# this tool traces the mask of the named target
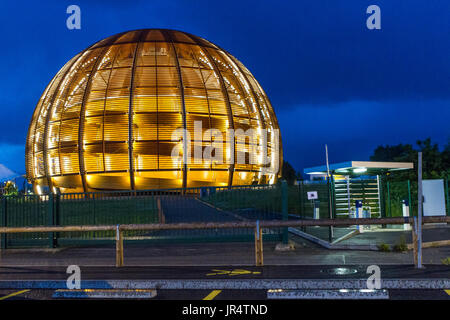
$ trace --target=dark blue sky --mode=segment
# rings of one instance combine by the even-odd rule
[[[166,28],[182,30],[205,38],[221,46],[242,61],[256,77],[270,98],[280,123],[285,157],[297,170],[324,163],[324,144],[328,143],[331,162],[368,159],[375,147],[380,144],[414,143],[418,139],[431,138],[443,147],[450,135],[450,1],[424,0],[355,1],[347,0],[323,1],[318,0],[300,1],[233,1],[81,1],[19,2],[3,1],[0,7],[0,23],[2,34],[0,96],[3,115],[0,119],[0,162],[18,172],[24,173],[24,144],[30,119],[36,103],[48,83],[56,73],[71,57],[91,44],[121,31],[142,28]],[[72,4],[80,5],[82,19],[81,30],[67,30],[66,25],[66,7]],[[371,3],[381,7],[381,30],[367,30],[366,25],[366,9]]]

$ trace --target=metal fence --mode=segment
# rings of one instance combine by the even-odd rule
[[[418,206],[417,181],[405,180],[407,181],[384,181],[382,186],[383,192],[383,204],[382,217],[398,217],[403,215],[403,203],[406,199],[409,205],[410,216],[417,216],[418,210]],[[444,183],[445,202],[446,208],[446,215],[450,217],[450,200],[449,183],[450,177],[442,178]]]
[[[285,183],[273,185],[259,185],[224,187],[208,187],[169,189],[141,191],[110,191],[86,193],[71,193],[56,195],[31,195],[5,196],[1,198],[0,226],[10,227],[98,225],[173,223],[213,222],[217,223],[264,220],[303,220],[314,219],[315,206],[319,219],[340,218],[350,217],[336,213],[336,192],[332,181],[304,181],[297,185],[289,186]],[[114,232],[106,231],[79,232],[33,233],[2,235],[2,247],[62,246],[110,243],[114,238]],[[228,241],[253,240],[252,230],[243,228],[235,229],[224,229],[186,230],[128,231],[123,235],[129,240],[145,240],[153,242],[194,241]],[[417,182],[385,182],[382,189],[381,217],[402,217],[402,200],[409,199],[412,216],[417,215]],[[305,226],[301,230],[327,241],[333,241],[350,231],[353,227],[345,226],[331,230],[331,226]],[[287,228],[268,230],[264,236],[267,239],[287,241]],[[307,199],[307,191],[317,191],[318,199],[314,201]],[[445,182],[446,190],[447,216],[449,208],[448,178]]]
[[[1,215],[0,226],[11,227],[99,225],[170,223],[215,222],[226,222],[271,219],[283,219],[282,206],[282,189],[281,185],[259,185],[255,186],[211,187],[170,189],[142,191],[119,191],[63,194],[6,196],[1,198]],[[49,247],[109,243],[114,240],[114,232],[107,231],[78,232],[34,233],[3,235],[2,247],[49,246]],[[127,231],[124,235],[128,240],[169,241],[196,241],[253,240],[253,230],[239,229],[211,230],[168,230],[146,231]],[[281,239],[283,231],[275,229],[266,234],[266,238]]]
[[[353,225],[355,219],[343,219],[316,219],[289,221],[281,221],[277,220],[261,221],[257,220],[256,223],[247,221],[215,223],[201,223],[143,224],[84,226],[61,226],[39,227],[8,227],[10,228],[0,227],[0,234],[10,234],[41,232],[78,232],[115,231],[116,257],[116,267],[120,267],[124,266],[124,232],[131,231],[180,230],[237,229],[248,229],[253,230],[254,234],[255,254],[255,266],[263,266],[263,230],[278,228],[314,226],[344,226]],[[358,219],[358,224],[363,225],[386,224],[403,224],[407,223],[411,224],[413,239],[411,247],[414,251],[414,258],[415,266],[421,268],[421,262],[422,252],[421,248],[425,246],[419,239],[420,232],[417,218],[406,217],[404,218],[366,218]],[[436,216],[423,217],[422,223],[450,223],[450,217]],[[446,245],[448,241],[438,242],[427,243],[429,247],[440,245]]]

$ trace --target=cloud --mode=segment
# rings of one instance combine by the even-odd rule
[[[0,143],[0,164],[2,164],[8,168],[20,174],[25,173],[25,146],[20,144],[16,144]]]
[[[325,157],[324,145],[328,143],[330,158],[330,162],[339,162],[351,160],[368,160],[373,151],[378,145],[406,143],[415,144],[417,140],[425,139],[429,137],[443,148],[450,136],[448,128],[448,119],[450,119],[450,100],[426,100],[401,103],[397,101],[379,102],[355,100],[343,103],[320,105],[299,105],[290,109],[281,110],[277,114],[280,127],[285,158],[298,169],[323,164]]]

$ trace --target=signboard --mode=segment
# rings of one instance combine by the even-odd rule
[[[423,195],[424,199],[423,206],[423,216],[445,216],[446,214],[445,200],[444,185],[444,179],[431,179],[429,180],[423,180],[422,184],[423,186]]]
[[[307,192],[308,201],[309,200],[314,200],[318,199],[318,192],[316,191],[309,191],[311,192]]]

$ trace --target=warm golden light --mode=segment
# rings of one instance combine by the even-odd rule
[[[125,32],[100,41],[75,56],[59,71],[44,92],[35,109],[29,129],[26,146],[26,159],[27,177],[41,193],[43,187],[64,192],[107,190],[139,190],[143,189],[275,183],[281,169],[282,149],[274,146],[274,133],[279,131],[277,120],[268,98],[256,80],[244,65],[227,52],[206,40],[186,33],[170,30],[149,29]],[[256,131],[256,141],[228,136],[228,130],[240,130],[244,132]],[[267,130],[268,139],[266,157],[261,147],[262,130]],[[267,172],[264,158],[276,161],[276,172]],[[175,141],[172,136],[177,129],[183,129],[189,133]],[[254,162],[236,163],[238,155],[244,159],[255,159]],[[178,146],[179,151],[175,158],[172,152]],[[193,134],[200,126],[200,135]],[[193,157],[207,154],[209,158]]]

